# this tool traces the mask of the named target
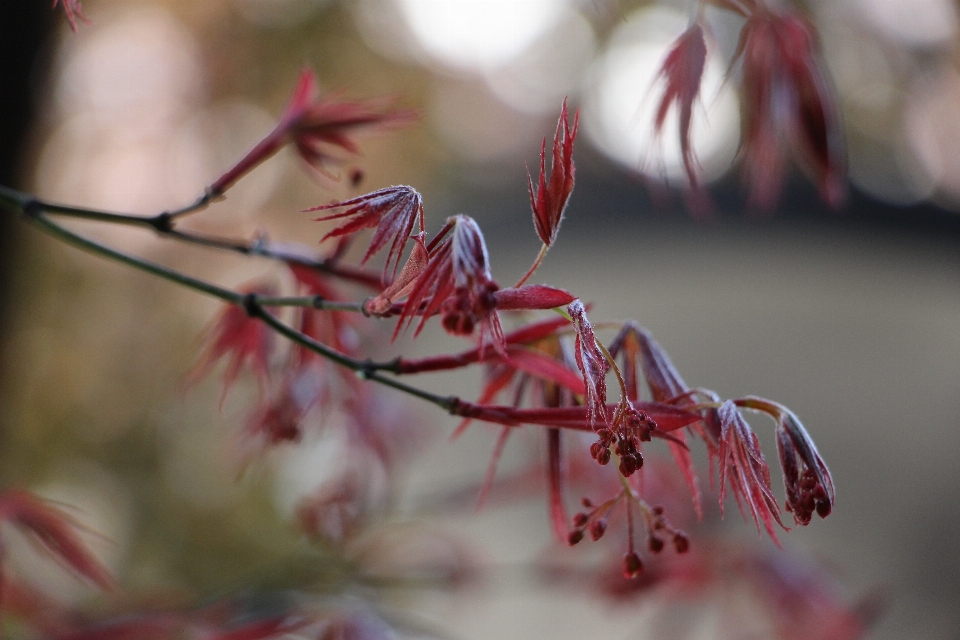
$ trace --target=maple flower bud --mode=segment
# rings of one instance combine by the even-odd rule
[[[677,531],[673,537],[673,542],[675,549],[678,554],[685,554],[689,549],[689,538],[682,531]]]
[[[815,510],[822,519],[831,513],[834,500],[834,487],[830,473],[818,452],[812,440],[798,419],[786,408],[780,407],[780,416],[777,431],[777,444],[787,498],[786,508],[793,513],[795,522],[800,525],[808,525]]]
[[[635,551],[631,551],[623,556],[622,565],[622,570],[624,578],[629,579],[635,578],[643,570],[643,563],[639,555]]]
[[[662,539],[658,537],[650,535],[648,542],[648,547],[652,553],[659,553],[664,548],[664,543]]]
[[[605,518],[601,518],[594,521],[589,528],[589,532],[592,540],[595,541],[599,540],[604,534],[607,528],[607,522]]]

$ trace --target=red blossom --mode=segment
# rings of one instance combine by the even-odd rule
[[[572,129],[569,124],[566,100],[564,100],[553,143],[551,170],[549,182],[546,177],[545,160],[546,155],[545,138],[543,139],[540,157],[540,172],[536,192],[528,171],[528,186],[535,227],[538,235],[545,245],[552,246],[556,238],[566,204],[574,186],[575,170],[572,153],[579,123],[579,109],[575,114]]]
[[[187,385],[191,386],[207,374],[214,365],[223,357],[228,358],[221,398],[222,403],[231,386],[245,366],[249,366],[257,376],[262,387],[266,386],[269,370],[269,362],[273,344],[274,332],[265,324],[250,316],[242,306],[230,304],[224,307],[212,323],[207,331],[209,338],[209,346],[187,377]],[[262,283],[255,283],[239,288],[242,293],[270,296],[275,295],[273,287]]]
[[[83,13],[81,2],[80,0],[53,0],[52,8],[56,8],[58,5],[62,6],[65,15],[73,32],[77,32],[77,18],[88,25],[90,22]]]
[[[739,412],[735,404],[728,400],[718,410],[721,426],[721,438],[718,456],[720,468],[719,491],[719,500],[722,511],[727,485],[731,489],[741,510],[747,505],[759,531],[761,519],[765,528],[773,540],[778,541],[773,525],[774,521],[786,530],[779,516],[780,511],[770,485],[770,472],[761,452],[759,441]]]
[[[695,23],[676,40],[666,57],[658,73],[658,77],[664,80],[664,90],[657,109],[654,127],[657,133],[661,132],[671,106],[675,104],[678,112],[680,145],[684,166],[692,187],[696,188],[698,184],[694,155],[690,142],[690,134],[693,106],[698,97],[706,59],[706,48],[703,29],[699,23]]]
[[[359,154],[359,149],[352,135],[364,130],[375,130],[408,124],[417,117],[413,111],[402,109],[391,109],[389,100],[345,101],[336,96],[317,98],[317,80],[310,70],[304,69],[301,73],[296,87],[276,127],[233,167],[214,182],[208,190],[213,196],[221,195],[252,169],[276,153],[288,143],[293,143],[301,157],[310,166],[329,177],[327,166],[341,161],[336,152],[354,155]]]
[[[393,267],[391,278],[395,278],[406,243],[412,238],[424,239],[424,215],[421,195],[410,186],[393,186],[342,202],[310,208],[305,211],[345,209],[341,212],[317,218],[317,222],[345,218],[350,218],[348,222],[327,233],[322,239],[348,236],[364,228],[377,228],[361,263],[364,263],[390,243],[383,275],[384,281],[392,263]]]
[[[109,572],[80,539],[78,532],[82,527],[73,517],[49,503],[27,492],[15,489],[6,491],[0,498],[0,521],[8,522],[25,534],[43,551],[84,578],[104,589],[111,589],[114,584]]]
[[[741,151],[752,205],[766,209],[771,208],[779,195],[785,170],[785,149],[792,149],[800,166],[817,185],[824,200],[832,206],[838,206],[843,196],[843,183],[846,171],[839,115],[835,99],[822,70],[813,26],[797,15],[758,9],[752,13],[743,27],[736,54],[742,61],[742,89],[744,109],[744,131]]]

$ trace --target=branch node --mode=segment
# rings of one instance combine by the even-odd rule
[[[262,316],[263,312],[262,306],[258,303],[258,297],[256,293],[249,293],[244,296],[241,304],[247,315],[253,318],[258,318]]]
[[[158,233],[170,233],[174,228],[174,218],[170,212],[162,212],[149,220],[149,222]]]
[[[40,216],[43,211],[43,206],[37,199],[31,199],[25,202],[24,202],[21,208],[24,216],[29,219],[34,219]]]
[[[372,359],[367,359],[362,364],[360,368],[358,369],[357,374],[362,380],[369,380],[377,371],[379,367]]]
[[[312,306],[314,308],[320,310],[324,309],[326,299],[320,295],[316,295],[313,297]]]

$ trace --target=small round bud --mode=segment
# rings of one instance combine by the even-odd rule
[[[651,510],[654,515],[660,516],[663,515],[664,511],[664,507],[658,505],[653,507],[652,508]]]
[[[639,555],[635,552],[630,552],[624,555],[622,564],[623,572],[623,576],[627,579],[635,578],[643,569],[643,564]]]
[[[832,512],[832,507],[829,501],[825,499],[821,500],[818,500],[816,508],[818,514],[821,518],[825,518]]]
[[[590,508],[594,507],[592,502],[589,498],[586,497],[582,498],[581,503],[584,508]]]
[[[571,546],[575,545],[580,542],[583,538],[584,534],[582,529],[575,529],[569,533],[568,538],[568,544]]]
[[[573,523],[575,527],[580,528],[587,524],[589,518],[587,514],[581,512],[577,513],[573,516]]]
[[[601,450],[595,460],[602,466],[606,465],[610,462],[611,456],[609,449],[605,448]]]
[[[673,542],[675,549],[678,554],[686,553],[689,549],[689,540],[687,536],[682,532],[677,531],[673,538]]]
[[[350,171],[349,180],[352,187],[355,188],[359,187],[363,180],[365,176],[364,171],[359,168],[355,168]]]
[[[664,543],[662,539],[658,537],[654,536],[649,536],[648,547],[652,553],[659,553],[664,548]]]
[[[601,442],[598,441],[591,444],[590,449],[590,453],[592,458],[597,459],[604,448]]]
[[[598,541],[605,533],[607,526],[606,518],[596,520],[590,525],[589,530],[592,541]]]

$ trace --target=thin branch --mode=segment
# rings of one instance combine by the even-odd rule
[[[111,248],[77,234],[48,219],[37,210],[31,211],[32,207],[28,204],[25,211],[27,220],[47,233],[67,243],[94,254],[113,260],[186,287],[218,298],[233,304],[242,304],[245,295],[181,273],[159,264],[142,259]]]
[[[265,306],[278,306],[292,302],[309,302],[309,306],[316,306],[317,297],[300,298],[283,298],[267,297],[260,299],[256,294],[242,294],[198,279],[146,260],[121,252],[79,235],[53,222],[32,208],[28,200],[25,205],[27,218],[33,224],[54,237],[89,252],[127,265],[150,274],[243,307],[251,317],[257,318],[288,339],[340,365],[357,372],[362,379],[371,380],[425,400],[451,412],[462,403],[456,398],[434,394],[382,375],[372,362],[352,358],[288,326],[266,311]]]
[[[177,229],[175,223],[178,218],[206,207],[213,201],[212,196],[203,196],[195,204],[173,212],[166,212],[151,216],[115,213],[48,202],[0,185],[0,201],[26,212],[27,208],[59,215],[101,222],[150,228],[158,234],[186,243],[248,255],[253,255],[273,260],[305,266],[344,280],[356,283],[379,292],[383,286],[380,275],[363,269],[341,264],[336,260],[312,258],[309,254],[313,252],[306,247],[272,243],[261,237],[251,241],[211,236]]]

